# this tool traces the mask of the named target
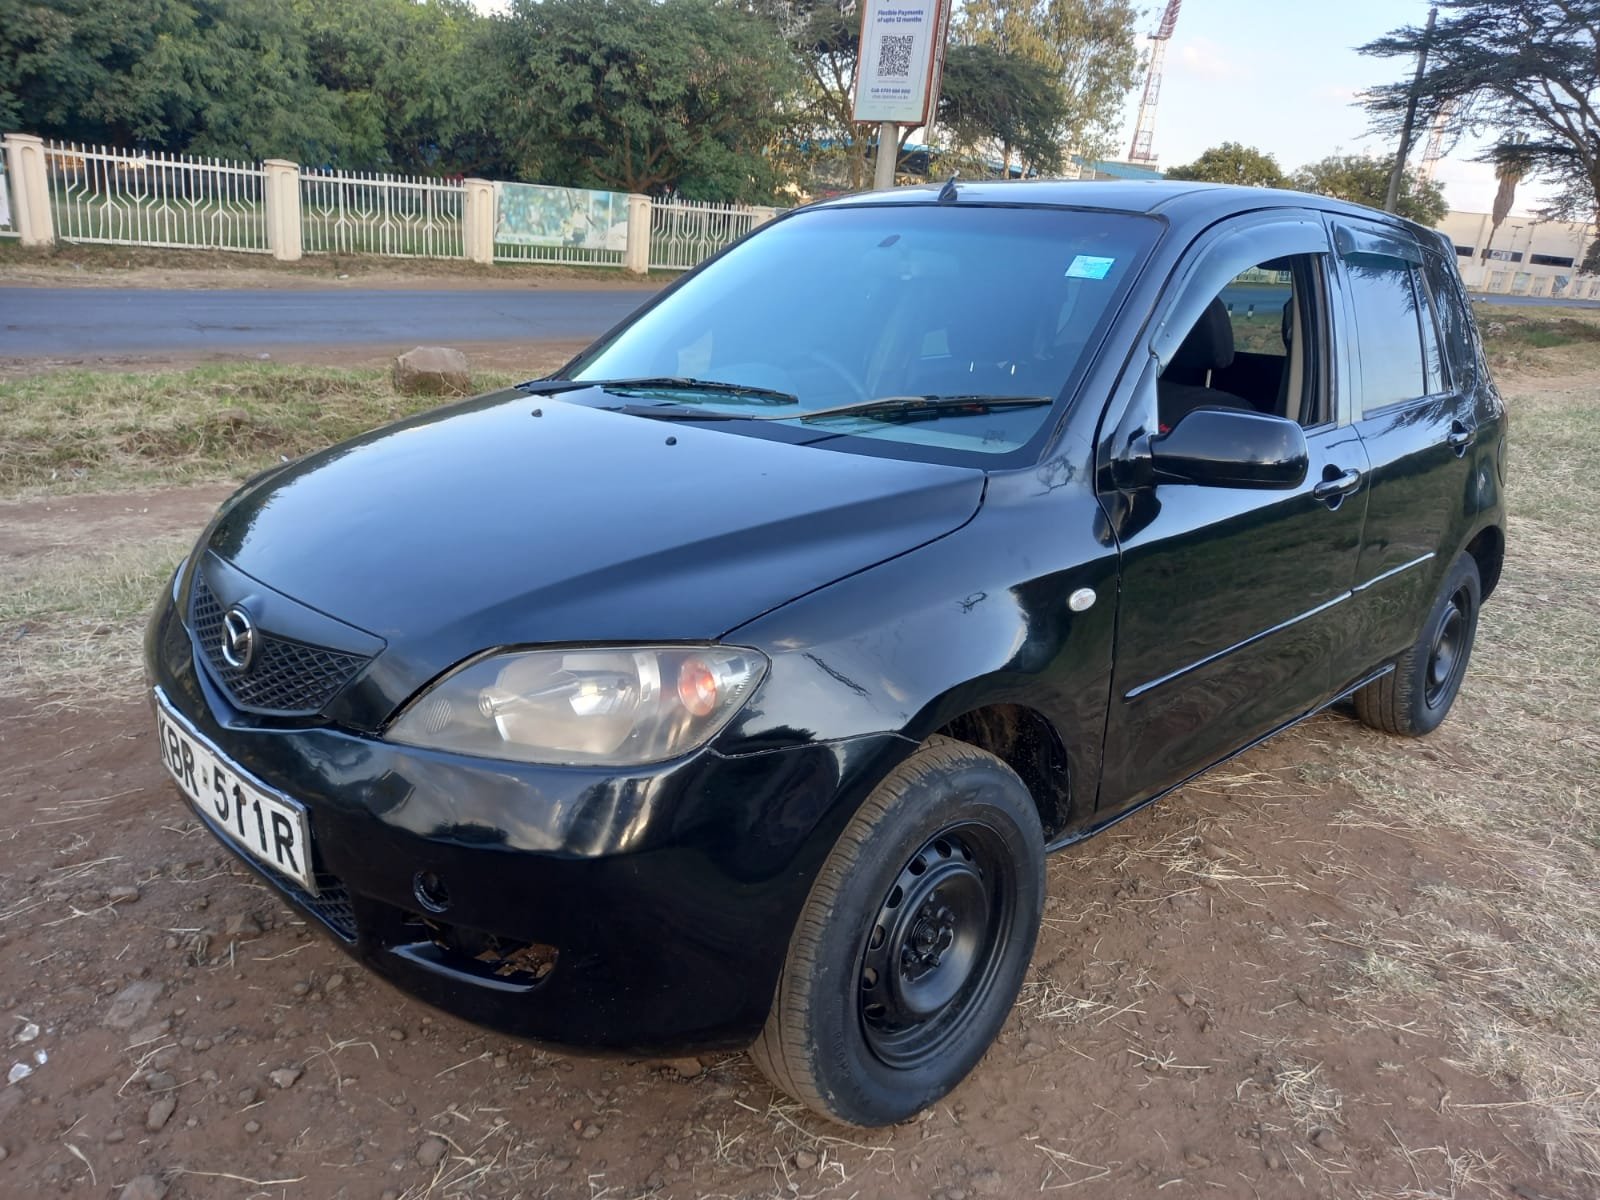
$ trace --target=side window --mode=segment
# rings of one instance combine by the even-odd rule
[[[1430,395],[1438,394],[1447,390],[1449,377],[1442,359],[1440,338],[1434,315],[1434,310],[1420,272],[1412,268],[1413,285],[1418,299],[1418,316],[1421,329],[1426,393]]]
[[[1428,393],[1419,323],[1419,296],[1414,265],[1400,259],[1374,254],[1350,254],[1344,257],[1350,283],[1359,341],[1362,411],[1368,413],[1398,402],[1415,399]]]
[[[1157,385],[1160,428],[1169,429],[1186,413],[1198,407],[1228,407],[1287,417],[1309,428],[1331,418],[1321,364],[1325,310],[1322,254],[1298,254],[1262,261],[1236,273],[1214,296],[1172,356]]]
[[[1475,376],[1475,353],[1471,322],[1453,266],[1430,254],[1425,257],[1424,273],[1441,337],[1447,366],[1446,374],[1456,388],[1462,388]]]
[[[1293,299],[1293,276],[1287,265],[1275,263],[1252,267],[1240,273],[1223,289],[1222,296],[1232,328],[1235,352],[1287,358],[1292,334],[1290,327]]]

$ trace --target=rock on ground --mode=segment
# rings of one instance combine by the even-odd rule
[[[393,384],[398,391],[411,394],[436,395],[468,395],[472,389],[467,357],[457,349],[434,346],[419,346],[397,357],[392,372]]]
[[[126,1030],[131,1029],[146,1018],[162,990],[160,983],[148,980],[141,980],[131,983],[115,996],[102,1022],[109,1027]]]

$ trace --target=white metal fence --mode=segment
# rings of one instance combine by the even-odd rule
[[[305,253],[367,254],[404,257],[457,258],[465,257],[464,223],[465,185],[459,182],[397,175],[358,173],[302,168],[300,174],[302,247]]]
[[[185,249],[211,249],[266,253],[289,262],[308,254],[352,254],[622,268],[632,272],[690,269],[776,214],[774,209],[648,198],[620,193],[482,180],[456,180],[311,168],[280,160],[253,163],[50,141],[28,134],[8,133],[0,138],[0,235],[43,247],[58,241]]]
[[[216,249],[265,253],[269,251],[262,168],[254,164],[217,159],[126,151],[47,141],[44,154],[55,235],[65,241],[160,247]]]
[[[557,265],[613,267],[624,266],[625,251],[575,245],[549,245],[514,243],[505,242],[497,239],[494,244],[493,258],[497,262]]]
[[[652,203],[649,266],[653,269],[690,269],[752,230],[763,219],[758,210],[740,206],[681,201],[665,201]]]

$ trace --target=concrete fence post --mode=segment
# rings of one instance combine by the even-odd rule
[[[637,275],[647,275],[650,266],[652,203],[647,195],[628,194],[627,238],[624,259],[624,270]]]
[[[7,134],[4,138],[4,153],[13,202],[13,221],[24,246],[47,246],[55,243],[54,225],[48,186],[48,167],[43,139],[37,136],[22,134]]]
[[[494,239],[496,215],[496,200],[494,183],[480,178],[464,179],[465,192],[463,204],[463,242],[465,257],[472,262],[492,264],[494,260]]]
[[[777,208],[769,206],[753,206],[751,210],[754,215],[752,229],[757,228],[774,219],[777,214]]]
[[[273,159],[262,162],[264,199],[266,214],[268,246],[274,258],[283,261],[299,261],[303,251],[301,218],[300,169],[298,164],[287,160]]]

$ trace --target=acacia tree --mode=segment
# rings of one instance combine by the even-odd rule
[[[1062,161],[1062,130],[1068,116],[1065,95],[1053,73],[1037,61],[985,44],[951,46],[946,57],[938,119],[952,132],[957,143],[970,147],[989,142],[1001,146],[1004,160],[1009,163],[1013,152],[1043,174],[1059,172]]]
[[[1429,61],[1420,86],[1419,116],[1425,121],[1443,118],[1448,135],[1489,129],[1497,138],[1483,157],[1500,164],[1510,159],[1525,175],[1556,185],[1555,213],[1568,216],[1600,210],[1600,113],[1596,99],[1600,86],[1600,0],[1441,0],[1439,21],[1428,43]],[[1365,100],[1377,131],[1393,136],[1398,130],[1411,88],[1411,71],[1405,79],[1371,90]],[[1407,25],[1359,48],[1362,54],[1413,61],[1427,34],[1422,27]]]
[[[856,0],[756,0],[757,9],[775,26],[797,63],[802,82],[786,109],[790,125],[787,142],[806,147],[805,158],[842,160],[852,189],[863,188],[869,175],[868,144],[853,119],[854,81],[858,63],[861,19]]]
[[[1391,163],[1360,154],[1332,155],[1304,166],[1295,172],[1288,182],[1293,188],[1378,208],[1384,205]],[[1417,172],[1409,170],[1404,173],[1396,210],[1399,215],[1428,226],[1436,225],[1449,210],[1441,186],[1420,176]]]
[[[1131,0],[966,0],[955,23],[954,38],[958,43],[986,45],[1040,63],[1054,76],[1061,90],[1063,109],[1060,138],[1067,146],[1089,157],[1102,157],[1111,150],[1121,119],[1122,101],[1138,79],[1139,57],[1136,24],[1139,15]]]
[[[1287,180],[1274,155],[1231,141],[1206,149],[1194,162],[1173,167],[1165,171],[1166,178],[1171,179],[1279,188],[1287,186]]]

